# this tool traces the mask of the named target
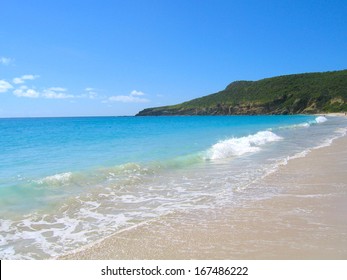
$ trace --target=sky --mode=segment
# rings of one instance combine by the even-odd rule
[[[0,117],[108,116],[133,115],[145,108],[176,104],[222,90],[230,83],[237,80],[257,80],[268,77],[297,73],[341,70],[347,68],[347,1],[297,0],[288,1],[208,0],[63,0],[56,1],[37,0],[0,0]]]

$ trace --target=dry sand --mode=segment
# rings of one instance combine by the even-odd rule
[[[270,198],[249,202],[238,208],[226,208],[174,213],[135,228],[118,233],[90,247],[75,253],[62,257],[66,259],[347,259],[347,136],[334,141],[331,146],[315,150],[310,153],[305,157],[292,160],[286,165],[281,167],[278,171],[255,183],[249,189],[262,187],[275,188],[279,193]]]

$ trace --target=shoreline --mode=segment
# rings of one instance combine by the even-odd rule
[[[331,145],[313,150],[304,157],[290,160],[287,164],[280,167],[277,171],[254,183],[249,189],[262,187],[275,189],[279,193],[270,198],[257,200],[236,208],[229,207],[185,212],[176,212],[160,218],[117,233],[102,240],[79,249],[72,253],[59,257],[59,259],[347,259],[347,188],[347,175],[345,171],[347,167],[347,135],[333,141]]]
[[[338,112],[336,113],[325,113],[315,114],[313,115],[319,116],[323,116],[338,117],[346,117],[346,113]]]

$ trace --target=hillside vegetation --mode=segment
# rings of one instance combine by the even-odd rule
[[[176,105],[144,109],[136,115],[140,116],[177,115],[244,115],[267,114],[308,114],[317,113],[340,112],[347,111],[347,70],[329,72],[296,74],[269,78],[256,81],[237,81],[230,84],[222,91]]]

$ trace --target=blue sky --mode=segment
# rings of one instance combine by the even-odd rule
[[[144,108],[178,103],[221,90],[229,83],[236,80],[256,80],[267,77],[294,73],[339,70],[347,69],[347,1],[294,1],[172,0],[68,0],[51,1],[43,0],[0,0],[0,117],[78,116],[119,115],[132,115]]]

